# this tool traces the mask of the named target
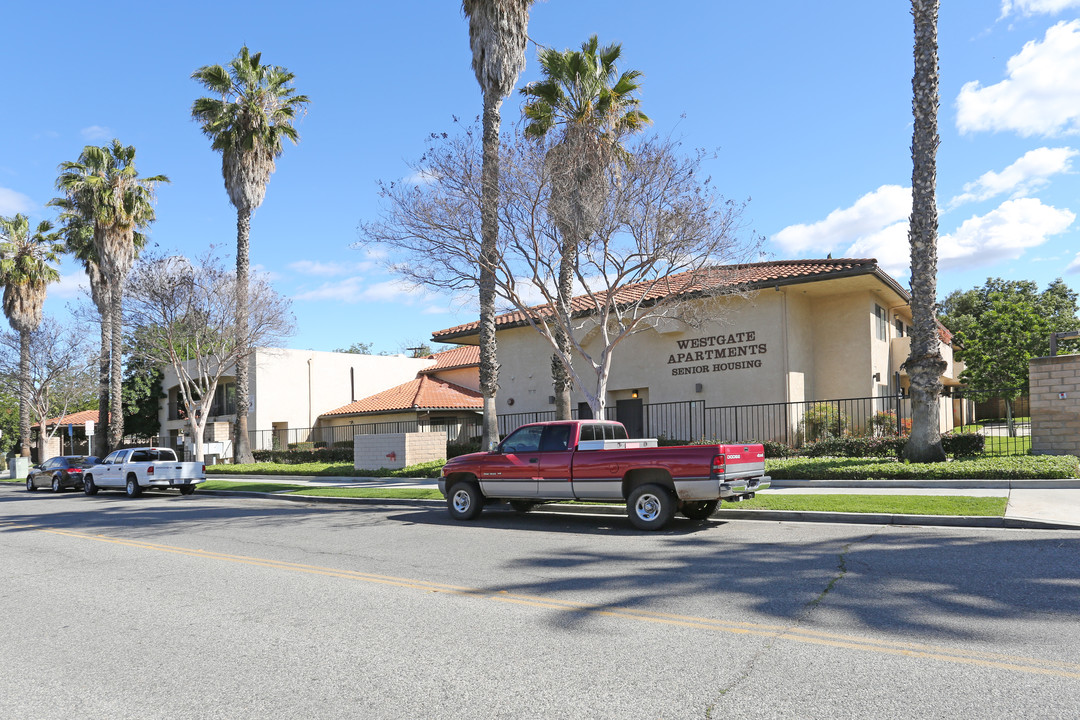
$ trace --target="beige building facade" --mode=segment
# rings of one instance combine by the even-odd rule
[[[605,399],[609,417],[616,419],[639,403],[645,408],[646,432],[690,439],[718,435],[729,441],[776,439],[797,431],[809,403],[854,398],[889,398],[894,402],[872,402],[848,411],[847,426],[856,430],[872,413],[889,412],[910,418],[910,409],[896,403],[897,388],[907,388],[907,376],[902,365],[908,354],[911,319],[908,293],[871,260],[830,259],[761,263],[748,266],[743,286],[748,292],[714,304],[718,308],[704,323],[694,327],[668,319],[629,337],[614,350]],[[501,366],[497,402],[499,415],[551,412],[554,406],[550,373],[551,350],[545,339],[513,313],[497,321],[498,358]],[[953,360],[949,333],[941,327],[942,353],[949,365],[942,379],[947,386],[958,385],[962,364]],[[434,333],[433,340],[477,343],[475,323]],[[776,437],[732,437],[732,424],[742,414],[744,427],[758,415],[759,435],[767,431]],[[942,430],[951,428],[953,399],[942,397]],[[690,413],[691,428],[671,421],[664,427],[663,414]],[[590,353],[601,349],[586,327],[581,335]],[[584,398],[575,390],[571,399],[579,408]]]

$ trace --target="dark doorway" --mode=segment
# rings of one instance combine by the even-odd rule
[[[593,419],[593,415],[592,410],[589,404],[585,402],[579,402],[578,409],[578,419],[583,420]]]
[[[639,397],[638,399],[616,400],[616,419],[624,425],[630,438],[640,438],[644,437],[644,421],[643,402]]]

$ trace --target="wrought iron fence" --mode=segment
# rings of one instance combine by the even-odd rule
[[[269,450],[282,450],[293,449],[302,444],[310,444],[312,448],[335,447],[352,447],[354,437],[358,435],[426,432],[445,432],[449,444],[466,442],[480,435],[482,426],[478,423],[460,421],[443,424],[429,424],[411,420],[308,428],[284,428],[250,431],[249,438],[252,449]]]

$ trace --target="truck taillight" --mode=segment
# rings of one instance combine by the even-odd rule
[[[713,474],[720,475],[724,473],[726,461],[725,455],[719,454],[714,456],[711,465],[711,471]]]
[[[206,471],[206,466],[204,465],[202,465],[202,471],[201,471],[204,476]]]
[[[150,464],[147,468],[146,473],[148,475],[153,475],[155,470],[154,466]]]

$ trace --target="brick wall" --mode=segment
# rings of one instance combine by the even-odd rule
[[[417,432],[374,435],[356,435],[354,439],[354,467],[358,469],[400,469],[404,467],[446,458],[446,434],[442,432]]]
[[[1059,356],[1035,358],[1029,363],[1032,454],[1070,454],[1080,456],[1080,355],[1059,355]]]

